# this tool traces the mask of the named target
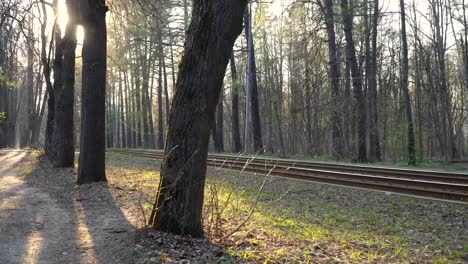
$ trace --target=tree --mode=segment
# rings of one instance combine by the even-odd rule
[[[356,56],[354,39],[353,38],[353,8],[348,4],[348,0],[341,0],[341,5],[343,22],[343,26],[346,42],[346,50],[347,56],[350,66],[353,89],[354,89],[354,95],[357,103],[358,121],[358,151],[357,162],[367,162],[366,139],[366,117],[367,119],[365,102],[362,89],[362,77],[359,68]]]
[[[77,8],[76,1],[72,0],[67,0],[68,23],[66,27],[65,35],[60,44],[63,52],[62,71],[61,69],[62,76],[56,76],[62,79],[61,85],[55,87],[54,91],[56,99],[55,102],[55,114],[52,140],[54,149],[53,162],[55,167],[73,167],[74,163],[74,154],[75,150],[74,145],[74,96],[75,74],[75,51],[77,42],[76,37],[76,12]]]
[[[379,9],[379,0],[374,0],[374,6],[373,10],[372,23],[370,23],[370,20],[367,15],[367,1],[365,1],[365,13],[364,17],[365,21],[366,39],[366,70],[368,91],[369,113],[369,159],[372,161],[381,161],[381,156],[379,132],[378,119],[379,114],[378,109],[377,75],[377,39],[378,31]],[[372,24],[372,31],[370,25],[370,24]]]
[[[234,53],[231,53],[230,64],[231,68],[232,86],[231,90],[232,110],[231,108],[232,114],[232,148],[233,152],[238,153],[242,151],[242,147],[241,143],[239,123],[239,92],[240,86],[236,66],[235,62]]]
[[[402,61],[401,84],[405,106],[405,110],[407,122],[407,131],[408,141],[407,145],[408,157],[408,165],[416,165],[415,142],[414,130],[413,119],[412,113],[411,100],[408,88],[409,63],[408,54],[408,47],[406,29],[406,22],[405,7],[404,0],[400,0],[401,31],[402,51]]]
[[[259,107],[257,75],[256,63],[255,58],[255,51],[253,39],[251,16],[251,12],[246,8],[244,15],[244,22],[245,32],[248,50],[247,75],[247,91],[251,106],[249,113],[246,113],[247,117],[250,113],[251,114],[254,151],[259,152],[263,151],[262,134]],[[248,139],[250,133],[247,128],[245,138]],[[246,142],[244,148],[247,150],[249,147]],[[249,100],[248,99],[245,104],[249,104]]]
[[[165,157],[161,167],[161,180],[157,196],[149,222],[155,229],[198,237],[203,236],[202,219],[202,210],[207,159],[207,152],[211,126],[214,120],[217,103],[222,86],[224,74],[230,57],[235,40],[242,30],[242,17],[246,4],[245,0],[232,1],[228,0],[208,1],[194,0],[192,11],[192,20],[187,35],[184,54],[181,63],[171,110],[165,150]]]
[[[51,73],[52,69],[50,59],[50,54],[48,57],[46,48],[47,42],[46,32],[47,20],[46,4],[44,0],[41,0],[42,8],[44,16],[44,21],[41,25],[41,39],[42,43],[41,48],[41,59],[43,66],[43,73],[46,83],[46,89],[48,98],[47,101],[47,111],[48,109],[45,135],[44,150],[46,155],[53,161],[53,148],[52,143],[53,131],[53,127],[55,115],[55,94],[54,90],[56,87],[61,85],[61,78],[59,77],[61,74],[62,59],[61,34],[60,28],[56,25],[54,26],[55,42],[55,58],[53,67],[54,77],[54,84],[51,80]],[[58,2],[55,0],[53,4],[54,13],[56,14]],[[41,125],[42,117],[38,123],[36,129],[38,134]]]
[[[333,156],[338,159],[343,157],[343,141],[341,125],[341,112],[339,108],[340,102],[340,83],[341,77],[339,60],[338,60],[336,40],[335,33],[333,7],[333,0],[324,0],[325,7],[321,6],[323,14],[324,13],[328,39],[329,75],[331,86],[332,107],[333,107],[331,116],[332,120],[332,136]]]
[[[83,184],[91,182],[106,181],[105,168],[105,99],[106,73],[107,33],[105,19],[105,15],[108,10],[104,0],[96,1],[80,1],[80,22],[84,27],[85,33],[82,54],[83,67],[82,72],[82,99],[81,122],[80,152],[78,174],[78,184]]]

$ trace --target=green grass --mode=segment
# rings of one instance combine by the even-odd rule
[[[313,263],[339,260],[350,263],[377,263],[381,262],[402,263],[408,262],[419,263],[462,263],[468,252],[468,231],[464,222],[468,217],[468,205],[441,202],[353,189],[329,186],[250,174],[210,168],[205,189],[205,226],[212,240],[225,245],[226,251],[234,257],[247,262],[263,263],[276,262],[296,262]],[[140,190],[153,199],[157,188],[159,162],[148,159],[110,154],[108,158],[108,173],[111,182],[126,190]],[[254,209],[249,221],[230,237],[226,239],[221,238],[232,232],[249,217]],[[219,230],[214,231],[213,227],[216,222],[220,223]],[[259,188],[265,180],[265,184],[259,196]],[[151,205],[147,204],[144,211],[150,211]]]

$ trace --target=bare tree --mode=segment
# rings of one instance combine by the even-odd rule
[[[222,85],[225,72],[235,40],[242,30],[242,17],[246,4],[246,0],[232,1],[227,0],[213,1],[193,0],[192,20],[187,36],[184,55],[181,63],[170,117],[165,156],[161,169],[161,180],[156,201],[149,222],[154,228],[175,233],[180,233],[198,237],[203,235],[202,220],[202,210],[209,136],[211,126],[214,120],[216,107]]]

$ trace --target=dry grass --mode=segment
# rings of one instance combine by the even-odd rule
[[[163,249],[159,245],[148,252],[148,260],[175,262],[181,259],[190,259],[205,262],[306,263],[461,263],[468,261],[468,206],[464,204],[456,204],[347,188],[324,185],[230,171],[212,167],[208,171],[207,186],[205,196],[205,227],[209,240],[205,241],[209,254],[177,255],[186,249],[183,245],[177,250]],[[109,154],[107,171],[110,183],[121,190],[121,199],[138,200],[137,192],[143,194],[143,207],[146,212],[150,210],[159,179],[159,162],[149,159]],[[170,241],[179,241],[184,238],[165,237]],[[155,241],[161,239],[160,234],[154,233]],[[238,229],[239,230],[227,238],[226,236]],[[257,192],[263,184],[262,192]],[[249,221],[242,225],[248,217]]]

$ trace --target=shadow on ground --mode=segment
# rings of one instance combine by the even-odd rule
[[[1,152],[0,160],[0,263],[134,263],[133,247],[135,240],[135,228],[126,218],[113,198],[112,194],[107,185],[102,183],[85,185],[76,189],[75,182],[75,175],[73,169],[55,169],[44,159],[28,163],[33,168],[25,166],[29,158],[29,154],[25,152],[13,152],[5,154]]]

